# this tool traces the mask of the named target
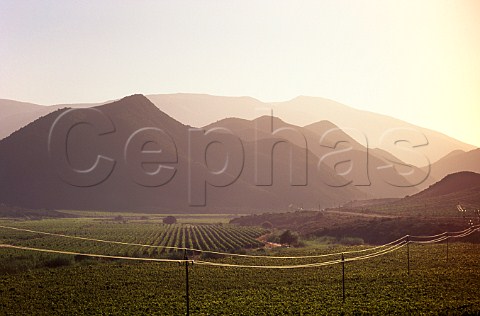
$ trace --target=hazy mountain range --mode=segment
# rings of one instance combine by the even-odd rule
[[[414,125],[391,117],[353,108],[334,101],[322,98],[301,96],[286,102],[268,103],[249,97],[227,97],[202,94],[179,94],[159,94],[147,96],[160,110],[186,125],[201,127],[229,117],[241,118],[250,120],[266,114],[272,111],[274,116],[294,125],[314,128],[316,123],[320,121],[328,121],[343,129],[356,140],[365,146],[365,138],[370,148],[380,147],[380,140],[385,131],[395,128],[412,129],[424,135],[428,141],[428,145],[414,149],[425,156],[433,163],[455,150],[469,151],[477,147],[462,142],[441,133]],[[0,138],[4,138],[19,128],[39,117],[63,107],[79,108],[90,107],[111,102],[107,100],[101,103],[83,104],[66,104],[46,106],[9,100],[0,99]],[[408,152],[401,150],[395,150],[395,156],[404,161],[420,166],[425,163],[425,159],[417,159]]]
[[[164,212],[247,212],[284,210],[290,208],[325,208],[360,199],[400,197],[414,194],[447,175],[459,171],[480,171],[480,150],[437,132],[420,128],[392,118],[351,108],[332,101],[319,98],[299,97],[287,102],[270,104],[246,97],[237,98],[187,94],[132,96],[111,103],[44,106],[8,100],[0,100],[0,158],[0,174],[1,180],[0,203],[35,208],[126,210],[142,210]],[[48,151],[49,132],[53,124],[60,116],[65,117],[64,124],[77,126],[70,134],[65,146],[67,163],[80,170],[89,169],[99,153],[115,161],[113,170],[105,180],[94,186],[72,186],[58,177],[58,165],[53,164]],[[139,184],[152,178],[138,179],[131,173],[143,156],[134,152],[129,162],[125,160],[125,146],[132,134],[145,127],[162,129],[169,136],[146,130],[144,137],[151,140],[140,146],[139,150],[155,152],[161,146],[161,154],[175,171],[170,181],[160,186]],[[431,172],[421,164],[416,167],[408,166],[408,162],[415,161],[407,151],[378,149],[373,139],[379,139],[384,130],[394,127],[414,129],[427,137],[429,144],[420,151],[432,161]],[[240,172],[227,170],[222,177],[217,177],[228,159],[234,158],[220,145],[213,143],[206,149],[206,139],[223,138],[229,140],[233,137],[240,140],[244,158]],[[86,124],[78,124],[87,112],[79,111],[66,115],[65,107],[98,109],[115,128],[108,133],[98,133]],[[191,189],[203,184],[206,192],[206,206],[190,206]],[[197,135],[200,141],[189,142],[190,126],[205,126]],[[155,171],[157,166],[147,163],[140,165],[146,173]],[[368,136],[368,147],[359,131]],[[262,167],[260,179],[259,185],[257,165]],[[414,187],[418,179],[427,179]],[[273,110],[273,116],[264,116]],[[394,168],[384,168],[393,164]],[[212,185],[204,182],[217,182]]]

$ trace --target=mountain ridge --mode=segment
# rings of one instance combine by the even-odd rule
[[[226,157],[222,148],[212,147],[202,161],[188,155],[190,151],[200,153],[205,150],[203,142],[187,142],[191,128],[182,124],[161,111],[143,95],[133,95],[114,102],[89,109],[59,109],[40,118],[0,141],[0,175],[1,179],[0,202],[11,205],[33,208],[119,210],[140,210],[158,212],[233,212],[269,210],[276,211],[286,209],[292,204],[316,205],[320,203],[326,206],[343,203],[349,199],[359,198],[363,194],[354,187],[338,190],[325,185],[320,179],[330,177],[331,170],[323,168],[319,177],[315,177],[305,186],[290,186],[289,178],[290,170],[289,162],[282,159],[275,159],[273,185],[259,186],[254,184],[254,143],[248,142],[244,143],[245,161],[239,178],[227,187],[207,185],[208,205],[192,208],[188,200],[189,179],[204,179],[211,170],[206,166],[220,166]],[[71,167],[81,170],[87,170],[99,155],[111,158],[115,163],[111,172],[105,180],[92,186],[78,186],[67,183],[58,177],[56,167],[52,162],[48,150],[48,141],[52,126],[61,117],[65,126],[76,126],[68,134],[68,153]],[[130,161],[143,161],[139,152],[125,161],[125,145],[132,136],[140,131],[162,149],[161,154],[172,159],[177,152],[176,160],[168,160],[175,164],[175,173],[165,186],[155,187],[139,185],[137,178],[132,178]],[[83,118],[101,113],[113,123],[114,131],[96,131],[91,124],[81,124]],[[275,151],[278,156],[289,156],[289,150],[287,145]],[[165,135],[169,135],[177,147],[171,147]],[[317,170],[316,164],[308,163],[310,172]],[[227,174],[226,179],[236,180],[234,174]],[[294,168],[302,167],[296,162],[292,162]],[[312,153],[308,152],[310,161],[314,161]],[[260,155],[260,159],[264,160],[270,157]],[[164,134],[157,134],[160,128]],[[260,147],[269,143],[261,142]],[[156,129],[144,131],[149,127]]]

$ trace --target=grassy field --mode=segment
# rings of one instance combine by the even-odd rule
[[[410,275],[407,274],[407,248],[403,247],[394,252],[371,259],[345,263],[346,301],[342,303],[342,264],[319,267],[294,269],[273,269],[218,267],[195,264],[189,268],[190,292],[190,309],[192,315],[290,315],[427,314],[474,315],[480,311],[480,244],[449,243],[449,262],[446,261],[446,244],[410,245]],[[0,248],[0,264],[4,267],[17,263],[24,267],[14,270],[3,269],[0,275],[0,315],[76,315],[80,314],[109,315],[139,314],[150,315],[181,315],[185,313],[185,267],[176,263],[130,262],[119,260],[87,259],[64,255],[40,254],[31,251]],[[0,225],[6,225],[80,236],[120,240],[150,241],[155,231],[166,231],[162,224],[137,221],[124,224],[95,219],[63,219],[35,221],[1,221]],[[142,257],[150,256],[149,252],[130,251],[128,246],[114,245],[92,246],[87,242],[68,241],[58,237],[48,236],[39,237],[34,234],[0,229],[0,242],[40,247],[70,250],[77,248],[96,253],[122,253]],[[284,260],[269,258],[197,258],[208,262],[249,265],[304,264],[327,260],[315,258]],[[349,247],[309,243],[308,247],[300,249],[286,248],[269,250],[266,254],[279,255],[309,255],[362,249],[367,246]],[[242,228],[226,225],[204,225],[213,229],[221,229],[232,234]],[[173,225],[171,229],[185,228],[199,225]],[[265,254],[265,252],[251,249],[246,254]],[[263,233],[258,228],[256,234]]]

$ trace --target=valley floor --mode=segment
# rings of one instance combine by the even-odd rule
[[[224,248],[241,255],[237,257],[199,254],[192,251],[186,253],[195,262],[189,268],[190,315],[387,315],[418,315],[474,315],[480,313],[480,244],[465,243],[460,238],[447,244],[410,244],[400,243],[390,252],[353,261],[347,260],[379,251],[359,252],[371,247],[364,245],[351,247],[310,241],[304,248],[286,248],[261,249],[255,241],[266,232],[258,227],[241,227],[224,224],[186,224],[166,225],[157,220],[133,220],[127,223],[102,219],[72,219],[30,221],[0,221],[1,225],[80,237],[129,241],[131,245],[101,243],[91,240],[80,240],[51,235],[5,229],[0,229],[0,244],[11,244],[48,249],[77,250],[83,252],[149,258],[182,260],[183,251],[159,252],[132,243],[166,244]],[[38,253],[33,251],[0,247],[0,315],[184,315],[186,310],[186,268],[183,262],[140,262],[112,259],[97,259],[78,256]],[[342,253],[345,254],[345,303],[342,298]],[[279,259],[278,256],[317,256],[304,258]],[[310,264],[329,263],[322,266],[305,266]],[[234,248],[242,244],[253,248]],[[287,269],[278,266],[295,266]],[[257,256],[251,258],[240,254]],[[326,253],[335,255],[323,257]]]

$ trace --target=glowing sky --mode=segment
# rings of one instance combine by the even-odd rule
[[[235,96],[248,95],[264,101],[281,101],[304,95],[326,97],[354,107],[389,115],[442,132],[480,147],[480,1],[315,1],[298,3],[294,1],[18,1],[0,1],[0,97],[43,104],[90,102],[104,101],[135,93],[146,94],[188,92]]]

